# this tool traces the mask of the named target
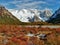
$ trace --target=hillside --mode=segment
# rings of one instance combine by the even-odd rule
[[[0,24],[14,24],[12,25],[16,24],[20,24],[20,21],[9,12],[5,7],[1,6],[0,7]]]
[[[52,16],[51,16],[47,22],[54,24],[59,24],[60,26],[60,8],[56,11],[55,12]]]

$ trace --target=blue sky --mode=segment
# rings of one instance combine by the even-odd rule
[[[9,9],[24,9],[22,8],[31,9],[41,9],[39,10],[46,9],[44,8],[50,9],[54,12],[56,10],[60,7],[60,0],[0,0],[0,4],[4,6]]]

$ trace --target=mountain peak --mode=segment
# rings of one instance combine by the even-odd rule
[[[53,23],[56,24],[60,23],[60,7],[50,18],[48,21],[49,23]]]
[[[39,20],[40,22],[42,20],[43,21],[47,20],[49,16],[50,17],[52,15],[50,10],[45,10],[47,11],[43,10],[45,11],[41,10],[33,9],[25,9],[19,10],[15,10],[11,9],[14,11],[9,10],[10,12],[22,22],[30,22],[30,21],[34,22],[34,19],[36,22],[37,20],[36,21],[35,18]]]

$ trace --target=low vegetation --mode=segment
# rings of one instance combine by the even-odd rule
[[[60,28],[42,28],[42,27],[38,27],[36,28],[36,27],[21,27],[21,26],[15,26],[15,25],[13,26],[13,25],[11,25],[9,26],[9,25],[4,25],[2,26],[2,25],[0,25],[0,45],[59,45],[60,44]],[[45,34],[46,35],[44,38],[41,39],[41,37],[39,37],[40,34]],[[34,36],[27,36],[28,33],[30,33],[30,34],[34,34]],[[38,36],[38,37],[37,37]]]

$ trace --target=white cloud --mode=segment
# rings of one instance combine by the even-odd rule
[[[14,1],[8,3],[15,4],[23,2],[21,0],[19,1],[14,0]]]
[[[39,8],[40,10],[41,6],[40,7],[41,4],[48,5],[48,2],[42,1],[29,0],[13,0],[13,1],[5,3],[6,4],[2,4],[5,6],[9,6],[10,4],[14,4],[17,8],[16,9],[29,8],[34,8],[32,9]],[[14,8],[15,10],[15,7]]]
[[[26,0],[13,0],[12,2],[8,2],[2,5],[8,6],[6,5],[14,4],[17,8],[15,9],[19,8],[17,9],[28,8],[40,8],[42,7],[38,5],[43,4],[47,4],[47,2],[42,1],[38,1]],[[32,2],[29,2],[30,1]]]
[[[46,4],[46,2],[42,1],[33,1],[35,2],[25,3],[16,4],[17,7],[21,9],[22,8],[39,8],[39,5],[42,4]],[[41,7],[40,6],[40,8],[41,8]]]

